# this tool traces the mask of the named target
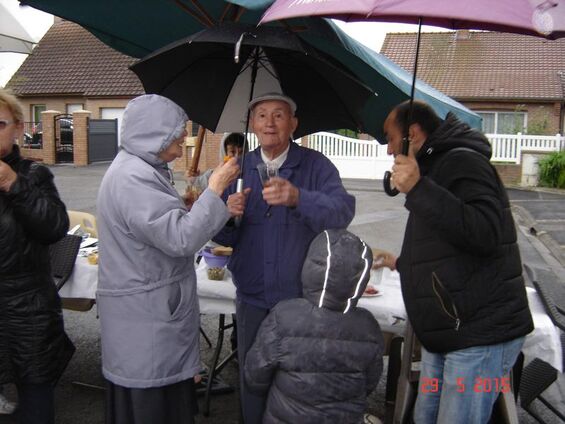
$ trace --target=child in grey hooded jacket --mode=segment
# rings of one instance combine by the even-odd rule
[[[245,363],[245,375],[247,383],[252,390],[269,394],[262,423],[362,423],[366,404],[366,398],[375,388],[381,375],[383,366],[382,360],[384,343],[379,325],[369,311],[356,306],[369,280],[372,261],[372,251],[362,240],[348,231],[331,229],[320,233],[311,243],[302,270],[303,298],[281,301],[271,311],[260,327],[254,344],[247,355]]]

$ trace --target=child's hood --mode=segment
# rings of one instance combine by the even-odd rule
[[[318,235],[311,243],[302,270],[303,296],[308,300],[319,307],[346,312],[355,306],[363,293],[370,277],[370,271],[372,264],[372,250],[361,239],[346,230],[326,230]]]

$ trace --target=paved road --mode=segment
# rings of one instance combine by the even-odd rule
[[[99,327],[95,309],[88,312],[64,311],[67,331],[77,348],[77,352],[58,385],[56,394],[57,424],[100,424],[104,422],[104,392],[96,388],[73,385],[73,380],[95,385],[103,385],[100,369]],[[539,267],[551,268],[559,275],[564,276],[563,258],[554,255],[563,251],[563,220],[565,216],[565,195],[509,190],[519,230],[519,242],[524,262]],[[391,199],[382,192],[380,181],[345,180],[346,187],[358,199],[356,216],[350,227],[351,231],[364,238],[369,245],[399,252],[407,213],[403,206],[403,195]],[[68,208],[96,213],[96,194],[107,164],[100,164],[82,168],[70,166],[55,166],[51,168],[61,195]],[[237,391],[229,394],[213,396],[211,415],[208,419],[199,415],[197,423],[222,424],[237,423]],[[384,416],[384,383],[387,375],[383,375],[379,386],[369,399],[369,411],[378,416]],[[229,385],[237,386],[237,364],[233,361],[222,371],[222,376]],[[215,340],[217,317],[203,317],[203,326],[208,334]],[[212,351],[202,342],[201,351],[205,364],[211,361]],[[529,424],[537,422],[520,409],[520,422]],[[0,424],[13,423],[9,417],[0,416]],[[185,185],[177,174],[177,187],[181,192]],[[555,398],[563,400],[563,392],[557,386]],[[12,387],[8,394],[15,397]],[[556,251],[555,244],[560,247]]]

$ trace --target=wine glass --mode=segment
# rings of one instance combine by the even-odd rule
[[[257,166],[257,170],[258,170],[262,185],[265,186],[270,179],[274,177],[278,177],[278,167],[274,164],[270,162],[266,163],[259,163]]]
[[[278,177],[278,166],[270,162],[266,163],[259,163],[257,167],[263,188],[269,180],[274,177]],[[272,205],[268,205],[267,212],[266,210],[265,216],[270,217],[271,215],[271,211]]]

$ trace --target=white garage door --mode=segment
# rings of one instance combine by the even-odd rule
[[[121,124],[122,118],[125,108],[101,108],[101,119],[118,119],[118,146],[122,145],[121,144],[120,138],[121,128]]]

